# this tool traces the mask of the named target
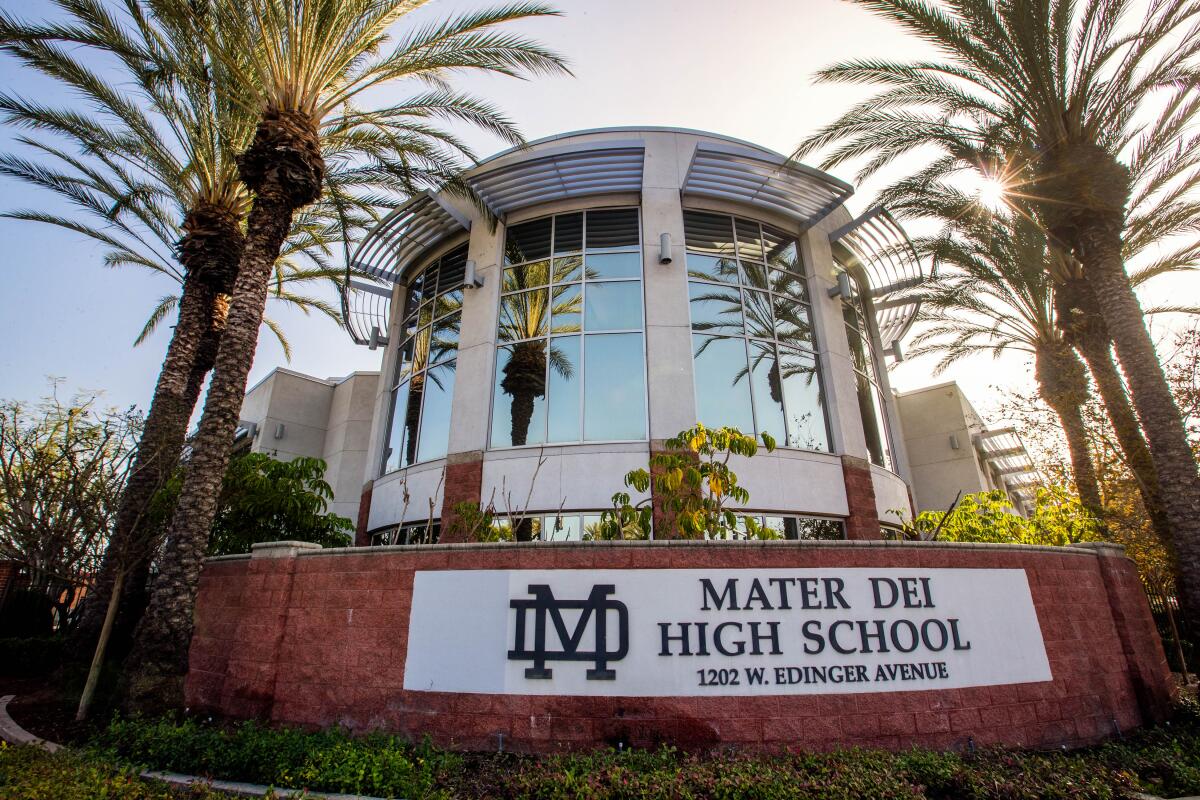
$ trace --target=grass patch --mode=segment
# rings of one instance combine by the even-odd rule
[[[6,800],[125,800],[179,800],[184,797],[194,800],[221,800],[233,796],[196,786],[183,794],[176,794],[163,784],[140,780],[136,771],[93,753],[64,750],[54,754],[30,746],[14,747],[0,741],[0,796]]]
[[[213,777],[295,788],[407,798],[532,798],[536,800],[717,799],[800,800],[1115,800],[1143,791],[1168,797],[1200,793],[1200,712],[1194,700],[1181,704],[1171,722],[1104,746],[1067,753],[989,749],[967,754],[916,749],[899,753],[859,749],[771,756],[734,753],[687,754],[673,749],[587,752],[539,757],[455,753],[381,734],[354,737],[340,730],[309,732],[244,723],[227,728],[191,720],[114,720],[94,743],[112,760]]]

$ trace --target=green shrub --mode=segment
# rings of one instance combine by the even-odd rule
[[[0,797],[13,800],[93,800],[177,800],[181,795],[175,794],[164,784],[140,780],[134,770],[117,766],[94,755],[64,750],[55,755],[34,747],[11,747],[0,741]],[[185,795],[192,800],[216,800],[230,796],[197,786]]]
[[[425,746],[414,746],[392,735],[374,734],[354,739],[338,729],[310,732],[286,728],[268,728],[250,721],[225,729],[188,719],[180,722],[168,719],[152,721],[114,719],[96,742],[99,747],[120,758],[159,769],[276,786],[391,797],[422,798],[446,796],[434,788],[443,774],[456,768],[460,757]]]

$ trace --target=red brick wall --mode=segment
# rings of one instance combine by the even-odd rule
[[[845,523],[847,540],[878,540],[882,538],[870,465],[866,460],[844,454],[841,458],[849,513]]]
[[[443,491],[441,526],[441,542],[461,542],[466,540],[465,531],[455,529],[458,516],[453,509],[456,504],[463,502],[481,503],[483,468],[482,451],[462,454],[451,455],[447,461]]]
[[[305,554],[295,558],[209,561],[202,574],[187,687],[188,706],[229,715],[313,726],[342,725],[358,731],[381,728],[464,748],[493,749],[501,732],[507,748],[542,751],[620,741],[640,746],[668,740],[685,745],[727,744],[752,748],[827,748],[834,745],[963,747],[968,741],[1044,747],[1094,743],[1152,718],[1168,693],[1169,675],[1147,606],[1129,562],[1112,549],[1052,549],[922,543],[863,545],[776,542],[682,543],[615,542],[579,544],[465,545]],[[907,567],[918,568],[1020,568],[1026,571],[1054,678],[1044,683],[894,693],[816,696],[629,698],[462,695],[402,690],[414,570],[464,569],[723,568]]]

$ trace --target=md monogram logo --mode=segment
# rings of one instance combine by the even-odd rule
[[[533,661],[533,666],[525,669],[525,677],[531,679],[550,679],[553,671],[545,666],[547,661],[580,661],[593,663],[586,673],[587,680],[615,680],[615,670],[609,668],[608,662],[622,660],[628,653],[628,611],[625,604],[609,597],[615,593],[615,585],[594,585],[586,600],[558,600],[548,585],[529,585],[528,590],[533,598],[518,598],[510,600],[510,607],[516,611],[516,621],[514,649],[508,651],[508,659],[515,661]],[[609,648],[609,611],[615,611],[617,616],[616,648]],[[563,618],[563,611],[582,611],[573,629],[569,634]],[[526,648],[527,620],[530,611],[534,612],[533,649]],[[547,616],[551,620],[558,645],[557,649],[547,649]],[[580,646],[590,622],[593,632],[592,649],[580,651]]]

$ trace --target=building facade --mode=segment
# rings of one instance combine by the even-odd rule
[[[623,475],[645,465],[664,441],[697,422],[773,435],[779,447],[731,465],[752,496],[746,508],[791,538],[878,538],[881,524],[897,523],[896,509],[911,513],[905,442],[883,361],[917,310],[898,294],[921,279],[920,266],[898,225],[878,208],[855,220],[843,204],[853,187],[753,145],[705,133],[670,129],[610,129],[552,137],[489,159],[465,176],[485,208],[448,193],[419,195],[386,218],[357,249],[353,261],[377,280],[354,279],[346,297],[349,332],[358,342],[382,348],[381,374],[366,457],[362,543],[372,534],[438,521],[445,532],[463,502],[533,515],[538,537],[575,539],[623,487]]]

